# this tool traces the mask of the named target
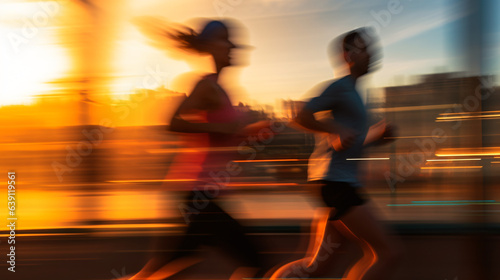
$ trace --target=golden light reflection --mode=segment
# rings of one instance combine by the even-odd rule
[[[478,158],[473,158],[471,159],[430,159],[425,161],[430,162],[444,162],[461,161],[478,161],[482,159]]]
[[[296,159],[268,159],[264,160],[235,160],[232,162],[239,163],[248,163],[252,162],[256,163],[263,162],[293,162],[304,161],[306,160]]]
[[[18,213],[19,225],[19,229],[42,229],[59,227],[63,225],[70,225],[73,221],[78,220],[80,215],[75,207],[77,205],[77,201],[75,197],[72,197],[70,193],[53,192],[49,192],[37,190],[35,191],[31,190],[29,191],[19,191],[15,194],[18,201],[22,202],[22,207],[19,207]],[[3,207],[0,210],[0,216],[7,217],[7,207]],[[61,211],[62,208],[66,211]]]
[[[374,108],[369,110],[374,113],[391,112],[402,112],[415,111],[436,110],[443,110],[457,107],[459,105],[455,104],[441,104],[437,105],[429,105],[407,106],[396,107],[382,108]]]
[[[441,169],[480,169],[483,167],[481,166],[438,166],[434,167],[422,167],[420,168],[424,170]]]
[[[500,111],[481,111],[477,112],[464,112],[446,113],[441,113],[438,115],[445,115],[443,116],[452,115],[472,115],[483,114],[500,113]]]
[[[440,117],[436,118],[436,122],[442,122],[460,120],[486,119],[498,119],[500,116],[500,111],[481,111],[479,112],[464,112],[448,113],[444,113],[438,114],[443,117]]]
[[[388,160],[391,158],[387,158],[388,157],[384,158],[349,158],[345,160],[352,161],[370,161],[374,160],[375,161],[384,160]]]
[[[106,206],[102,208],[101,213],[106,219],[115,220],[131,220],[154,219],[159,218],[159,212],[158,214],[161,196],[159,196],[157,192],[151,192],[147,193],[134,191],[128,192],[117,192],[106,198]]]
[[[500,116],[500,114],[491,114],[487,115],[471,116],[465,116],[447,117],[438,117],[436,120],[437,122],[452,121],[459,119],[462,120],[484,119],[498,119]]]
[[[500,147],[482,147],[480,148],[457,148],[441,149],[436,152],[436,156],[441,157],[449,157],[472,156],[499,156],[500,154]]]
[[[198,180],[192,179],[152,179],[150,180],[117,180],[107,181],[110,183],[148,183],[167,182],[195,182]]]

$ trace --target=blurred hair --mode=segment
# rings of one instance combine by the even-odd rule
[[[186,62],[192,70],[202,73],[213,71],[213,61],[210,55],[207,43],[219,37],[221,30],[226,31],[230,40],[236,47],[235,51],[238,54],[234,56],[232,65],[248,65],[247,54],[244,50],[248,50],[253,48],[248,44],[248,30],[240,23],[236,20],[226,18],[220,21],[204,18],[193,18],[184,23],[177,23],[169,21],[166,18],[154,16],[141,16],[132,18],[133,23],[146,40],[148,45],[162,51],[170,58]]]
[[[213,39],[214,33],[221,28],[228,30],[227,25],[221,21],[213,20],[204,23],[202,31],[199,33],[193,29],[183,24],[176,24],[157,17],[137,17],[133,21],[142,33],[146,35],[146,37],[150,39],[150,43],[156,47],[173,52],[172,47],[186,51],[198,53],[206,53],[205,44]]]
[[[369,44],[372,37],[372,36],[369,29],[365,27],[363,27],[348,32],[343,35],[342,36],[342,48],[344,52],[347,52],[358,49],[359,39],[362,39],[365,43]]]
[[[187,28],[187,31],[175,31],[172,33],[166,32],[166,35],[171,39],[177,42],[177,47],[182,49],[200,52],[204,52],[202,44],[199,38],[199,34],[198,34],[193,30],[191,28]]]
[[[203,53],[205,50],[205,43],[213,39],[214,33],[217,29],[224,28],[222,29],[228,30],[227,26],[223,22],[215,20],[207,22],[204,27],[200,33],[196,33],[193,29],[185,27],[186,31],[182,31],[178,30],[171,34],[172,33],[167,34],[170,38],[178,42],[178,47],[182,49],[191,50]]]
[[[361,27],[345,33],[337,37],[330,42],[327,50],[331,64],[335,72],[335,76],[342,76],[348,74],[348,69],[345,63],[344,53],[352,51],[355,51],[360,48],[360,38],[373,52],[373,62],[379,62],[382,56],[379,39],[374,29],[370,27]]]

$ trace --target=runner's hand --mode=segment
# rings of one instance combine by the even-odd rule
[[[337,134],[333,134],[332,140],[332,144],[333,148],[337,151],[344,150],[349,148],[355,143],[356,137],[359,134],[355,131],[347,127],[343,127],[339,129],[338,130]]]

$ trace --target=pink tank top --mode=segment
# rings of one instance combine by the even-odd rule
[[[236,148],[241,142],[241,138],[236,135],[232,135],[215,133],[187,133],[181,136],[184,142],[183,147],[184,151],[175,155],[170,168],[166,176],[165,188],[173,190],[184,190],[199,187],[200,181],[205,182],[214,182],[214,178],[213,174],[218,174],[226,168],[228,162],[234,160],[236,153]],[[214,94],[218,94],[222,102],[221,106],[215,110],[205,112],[205,120],[209,123],[232,123],[241,120],[242,114],[235,110],[227,94],[217,83],[217,78],[215,74],[211,74],[202,78],[214,81],[215,90]]]
[[[235,159],[237,146],[241,143],[241,138],[236,135],[232,135],[216,133],[208,133],[209,145],[209,150],[206,154],[205,159],[202,165],[202,171],[199,175],[199,180],[211,182],[214,180],[212,175],[224,170],[229,162]],[[207,79],[214,81],[215,91],[219,96],[222,103],[220,107],[215,110],[207,111],[207,122],[212,123],[233,123],[238,121],[242,121],[242,114],[234,108],[228,95],[216,82],[217,76],[214,74],[203,77]]]

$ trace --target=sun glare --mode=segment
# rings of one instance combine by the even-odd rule
[[[0,41],[0,106],[16,104],[28,104],[33,102],[35,96],[48,92],[52,88],[49,82],[62,76],[69,66],[68,60],[62,47],[56,44],[56,41],[48,14],[43,14],[43,9],[36,3],[5,3],[0,5],[0,15],[3,20],[0,21],[0,33],[3,37]]]

